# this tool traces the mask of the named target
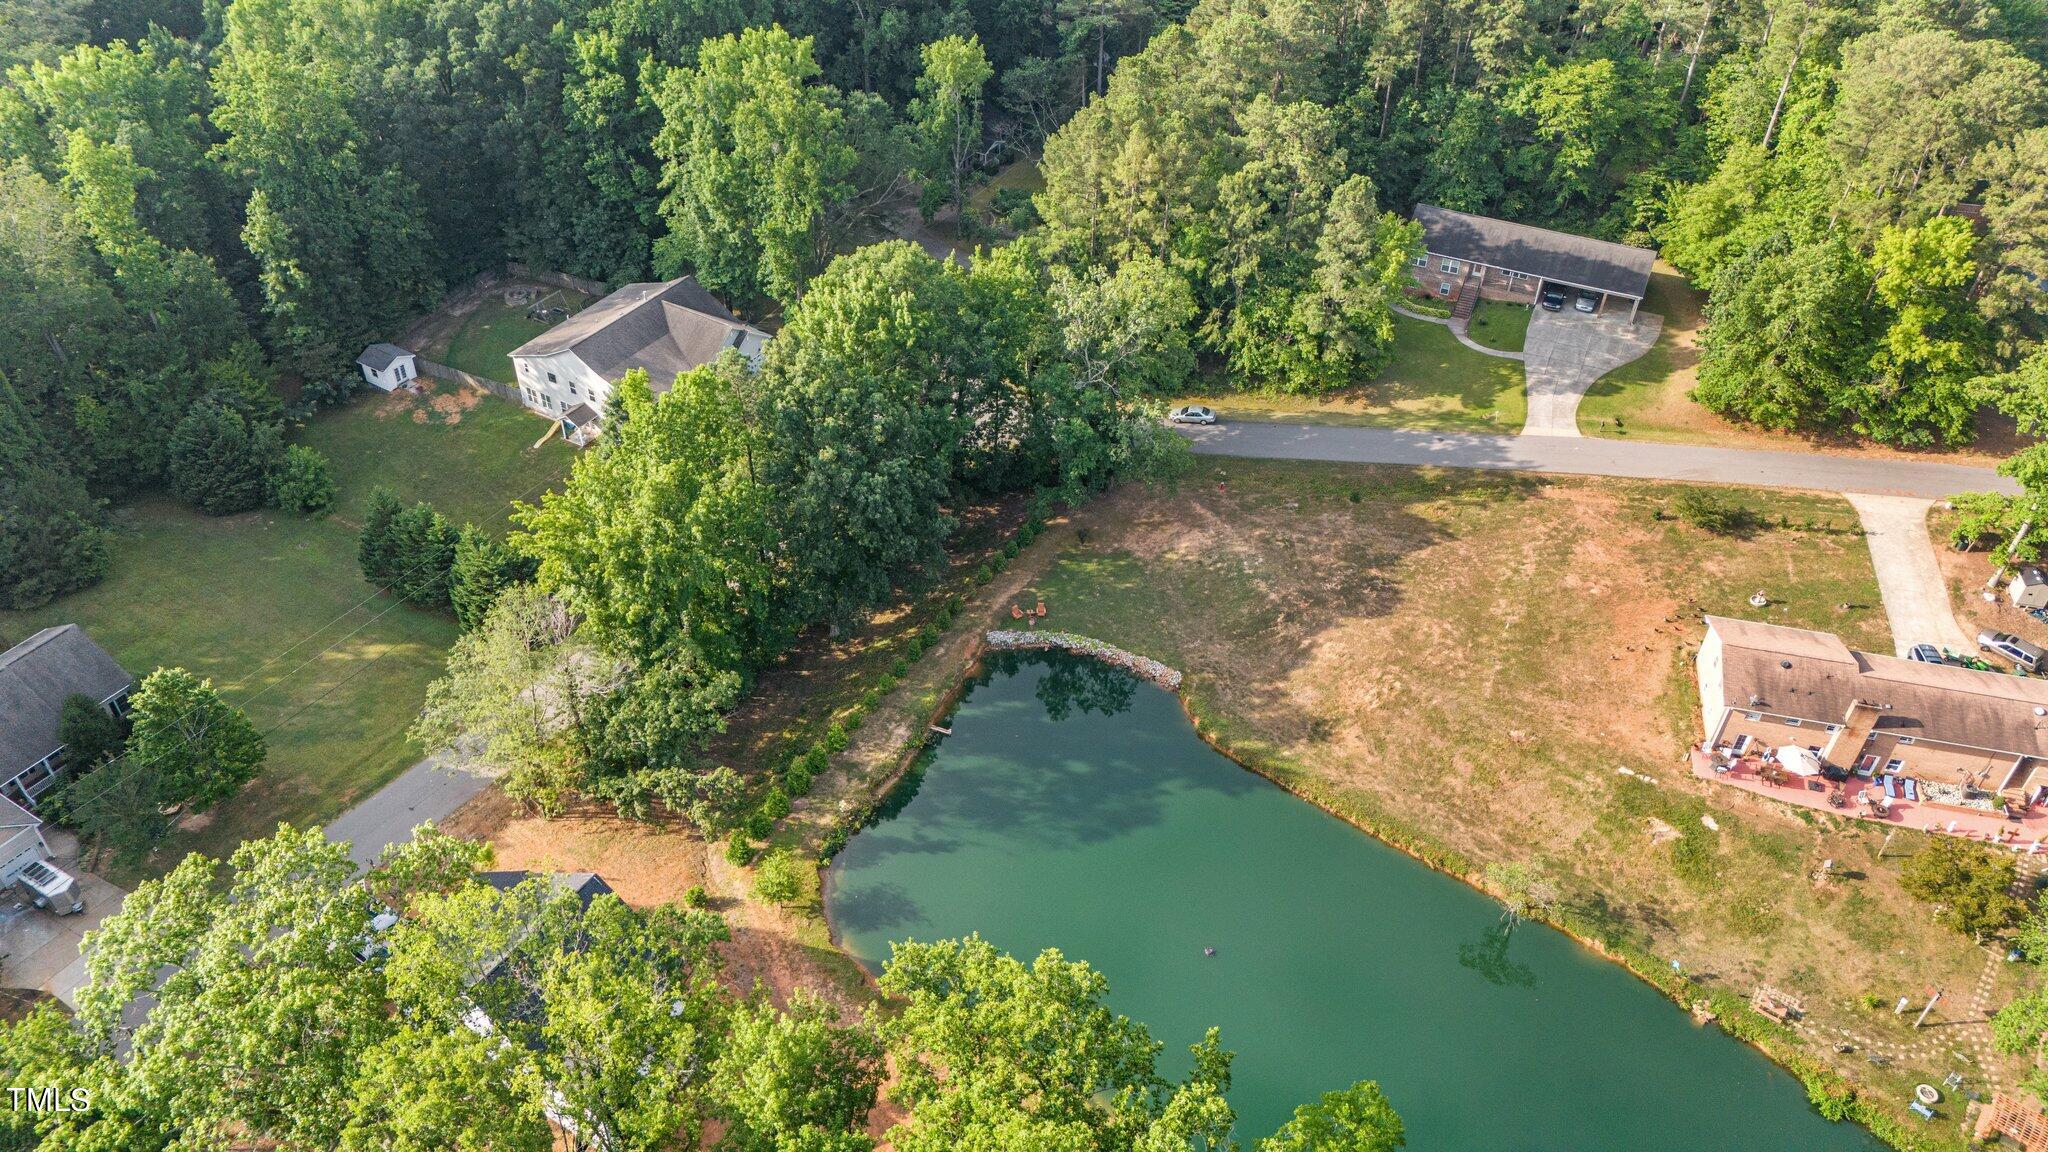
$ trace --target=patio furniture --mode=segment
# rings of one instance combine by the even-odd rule
[[[1902,777],[1901,781],[1906,800],[1917,802],[1920,798],[1916,780],[1910,777]]]

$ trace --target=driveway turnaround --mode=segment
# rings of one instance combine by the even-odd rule
[[[488,778],[460,769],[443,767],[431,759],[418,763],[330,823],[325,830],[330,841],[349,841],[351,859],[360,867],[368,867],[388,846],[408,840],[413,829],[421,823],[442,820],[478,793],[489,783]]]
[[[1987,468],[1952,464],[1562,436],[1488,436],[1374,428],[1243,422],[1200,428],[1180,427],[1197,453],[1209,455],[1466,468],[1716,483],[1840,492],[1857,492],[1939,499],[1960,491],[1981,490],[2017,494],[2017,484]]]
[[[1931,643],[1965,654],[1975,650],[1975,641],[1956,622],[1947,586],[1942,577],[1927,526],[1927,516],[1933,501],[1919,498],[1848,493],[1846,497],[1856,509],[1861,519],[1898,655],[1905,656],[1915,643]]]
[[[1588,315],[1569,309],[1553,313],[1539,307],[1533,310],[1524,345],[1527,410],[1523,435],[1578,437],[1577,412],[1581,399],[1597,378],[1647,353],[1654,344],[1663,323],[1662,317],[1642,313],[1633,324],[1621,314]]]

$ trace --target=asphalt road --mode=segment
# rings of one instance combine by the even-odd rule
[[[458,769],[447,769],[430,759],[414,765],[366,799],[333,820],[325,829],[329,841],[349,841],[351,859],[360,867],[368,867],[386,847],[409,839],[413,829],[422,822],[442,820],[490,783],[486,778]]]
[[[2017,485],[1987,468],[1931,462],[1855,458],[1814,453],[1768,451],[1623,440],[1548,436],[1490,436],[1373,428],[1240,422],[1204,427],[1177,426],[1200,455],[1433,466],[1719,483],[1841,492],[1857,492],[1939,499],[1962,491],[1985,490],[2018,493]]]

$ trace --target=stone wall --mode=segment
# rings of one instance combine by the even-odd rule
[[[989,648],[1000,650],[1060,650],[1088,656],[1125,669],[1146,680],[1170,690],[1177,690],[1182,680],[1181,673],[1154,660],[1131,653],[1088,637],[1057,631],[1036,631],[997,630],[988,632],[984,638]]]

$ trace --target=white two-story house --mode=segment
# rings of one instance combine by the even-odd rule
[[[565,436],[585,444],[599,429],[613,385],[634,369],[645,369],[654,394],[666,392],[678,375],[711,362],[729,348],[757,364],[771,335],[738,319],[691,277],[662,282],[628,284],[510,353],[522,399],[529,408],[562,422]]]

